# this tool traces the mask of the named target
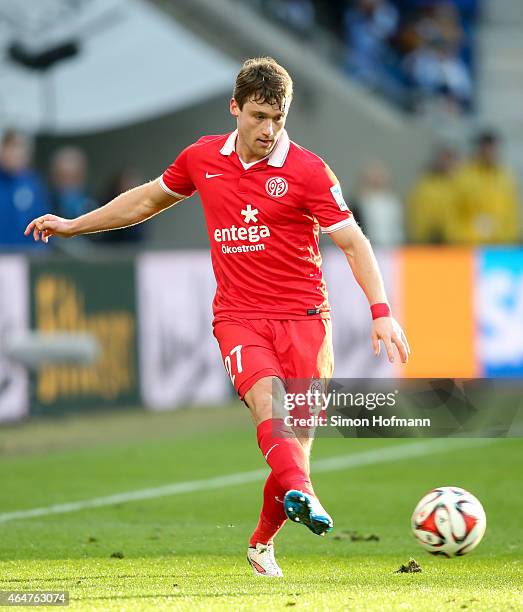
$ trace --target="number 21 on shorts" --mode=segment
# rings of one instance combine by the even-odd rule
[[[243,372],[241,356],[241,350],[243,345],[236,345],[224,359],[224,366],[227,372],[230,377],[233,384],[234,384],[236,374],[233,374],[233,365],[235,366],[235,370],[237,374],[241,374]]]

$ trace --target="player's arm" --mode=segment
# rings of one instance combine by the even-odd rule
[[[352,223],[329,234],[335,243],[345,254],[356,280],[364,292],[371,306],[375,304],[387,304],[388,302],[382,277],[370,243],[357,224]],[[402,362],[407,363],[410,350],[405,334],[393,317],[389,315],[373,319],[372,326],[372,342],[375,354],[380,355],[380,340],[382,340],[390,362],[394,361],[393,344],[397,347]]]
[[[45,243],[52,236],[68,237],[122,228],[135,225],[146,220],[168,208],[185,198],[185,196],[178,196],[168,193],[161,187],[159,178],[123,193],[112,200],[104,206],[73,219],[66,219],[50,214],[43,215],[31,221],[24,232],[27,237],[32,233],[35,241],[42,239]]]

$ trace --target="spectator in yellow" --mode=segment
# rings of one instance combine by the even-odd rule
[[[508,243],[518,240],[518,198],[515,180],[510,172],[500,162],[498,135],[492,131],[483,131],[476,137],[474,154],[471,160],[460,168],[456,175],[456,193],[455,226],[453,230],[453,241],[463,244]]]
[[[408,226],[409,238],[412,242],[441,243],[451,242],[454,222],[456,191],[454,180],[454,174],[457,162],[457,153],[453,147],[446,145],[441,145],[434,149],[430,160],[425,170],[414,185],[411,191],[408,201]]]

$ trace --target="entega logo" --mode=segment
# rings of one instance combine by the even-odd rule
[[[270,231],[268,227],[264,225],[254,225],[246,227],[233,225],[228,228],[215,229],[214,234],[214,238],[216,242],[235,242],[239,241],[251,243],[237,246],[230,246],[222,244],[221,249],[224,254],[249,252],[266,250],[264,244],[257,244],[261,239],[270,237]],[[252,221],[257,222],[258,209],[252,208],[251,204],[247,204],[246,209],[240,211],[244,218],[245,223],[249,223]]]
[[[218,242],[245,241],[252,243],[258,243],[261,238],[265,238],[270,236],[270,232],[267,226],[238,227],[233,224],[230,228],[216,229],[214,233],[214,239]],[[243,245],[236,247],[230,247],[222,244],[222,252],[226,253],[230,253],[265,250],[265,244],[251,244],[249,245]]]

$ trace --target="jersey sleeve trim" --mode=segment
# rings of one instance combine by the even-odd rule
[[[166,185],[162,174],[159,179],[159,183],[161,188],[168,194],[178,198],[184,199],[188,197],[187,195],[180,194],[172,190]]]
[[[328,234],[347,226],[358,226],[352,214],[349,218],[345,219],[325,228],[321,227],[322,233]]]

